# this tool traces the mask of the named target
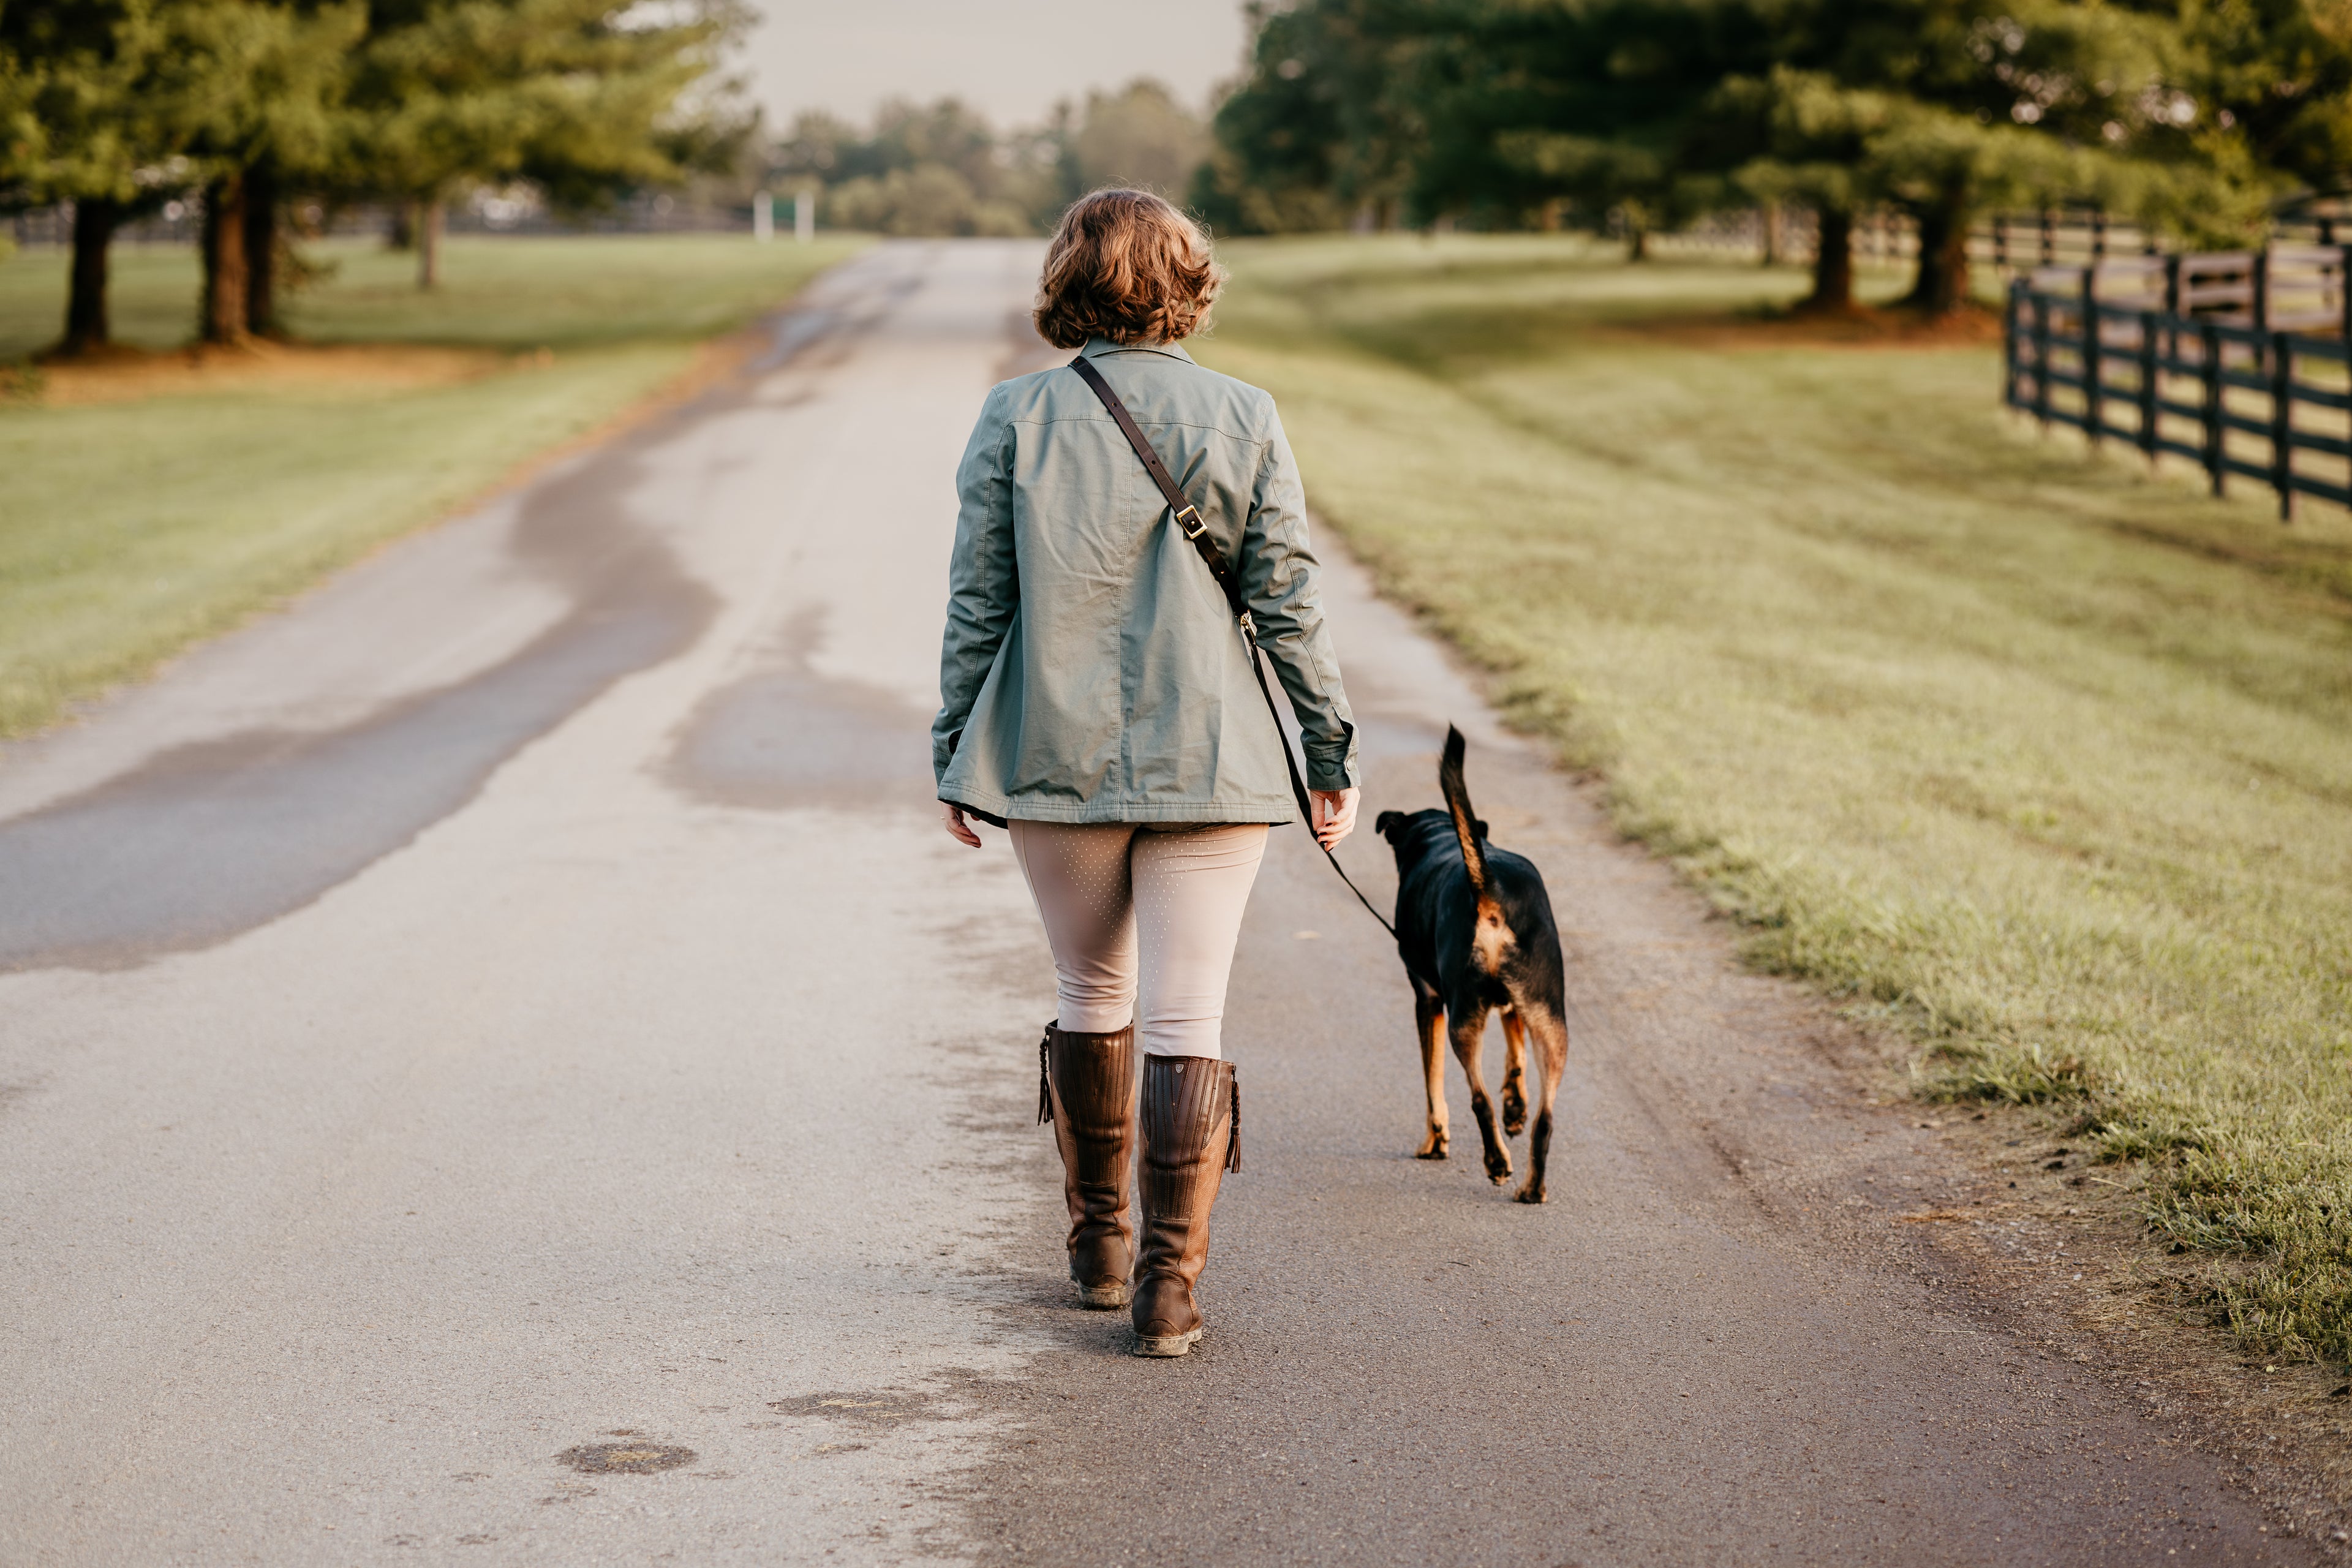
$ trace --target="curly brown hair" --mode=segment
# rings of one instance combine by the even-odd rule
[[[1227,274],[1212,258],[1208,239],[1194,223],[1165,200],[1146,191],[1103,189],[1080,198],[1066,212],[1048,248],[1033,317],[1038,332],[1053,346],[1075,350],[1097,335],[1122,345],[1178,341],[1201,331]]]

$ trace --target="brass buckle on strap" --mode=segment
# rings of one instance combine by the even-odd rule
[[[1174,514],[1174,519],[1188,540],[1197,540],[1205,530],[1205,524],[1195,507],[1189,505]]]

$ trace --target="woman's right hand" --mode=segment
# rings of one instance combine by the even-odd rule
[[[978,848],[982,847],[982,842],[967,820],[961,807],[951,803],[942,802],[943,823],[949,834],[958,841],[971,847]]]
[[[1360,792],[1358,788],[1351,787],[1338,791],[1309,790],[1313,818],[1310,826],[1319,844],[1328,852],[1350,835],[1354,829]]]

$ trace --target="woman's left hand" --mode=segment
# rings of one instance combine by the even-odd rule
[[[943,823],[950,835],[961,844],[976,848],[982,847],[982,841],[968,822],[961,806],[950,803],[942,802]]]
[[[1310,790],[1309,795],[1313,818],[1311,826],[1319,844],[1328,852],[1351,834],[1354,828],[1360,793],[1355,786],[1337,791]]]

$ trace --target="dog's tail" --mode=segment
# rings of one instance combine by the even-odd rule
[[[1449,725],[1439,771],[1441,789],[1454,824],[1471,888],[1482,906],[1488,901],[1486,870],[1476,830],[1476,818],[1465,784],[1464,770],[1466,744],[1458,729]]]

